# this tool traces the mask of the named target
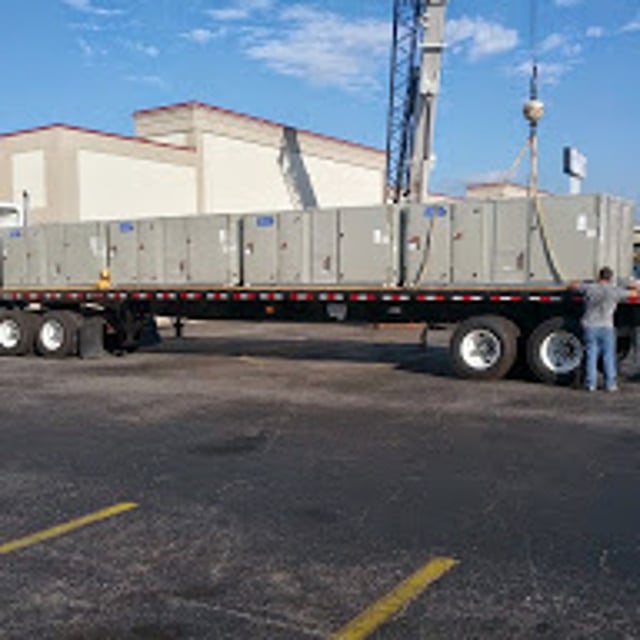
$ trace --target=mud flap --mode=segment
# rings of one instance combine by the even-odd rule
[[[79,356],[83,359],[94,359],[102,357],[107,354],[104,348],[104,331],[105,321],[102,317],[97,316],[93,317],[85,318],[79,330]]]

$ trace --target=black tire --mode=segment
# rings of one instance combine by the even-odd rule
[[[45,358],[62,358],[72,355],[77,355],[79,330],[82,322],[82,317],[73,312],[65,310],[47,312],[41,317],[38,327],[36,338],[36,351]]]
[[[517,354],[517,342],[519,331],[515,324],[508,319],[497,316],[478,316],[467,319],[459,324],[452,335],[450,343],[450,352],[453,369],[458,376],[466,378],[482,380],[493,380],[502,378],[507,375],[515,363]]]
[[[15,356],[24,355],[31,352],[33,343],[34,330],[36,322],[36,318],[33,314],[19,310],[2,310],[0,313],[0,356]]]
[[[553,317],[540,324],[530,335],[527,342],[527,362],[530,370],[537,380],[549,384],[568,385],[576,382],[581,374],[584,357],[581,328],[575,320],[561,317]]]

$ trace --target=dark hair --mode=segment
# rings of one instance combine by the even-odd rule
[[[605,266],[600,269],[599,274],[599,279],[605,281],[611,281],[613,277],[613,272],[611,268]]]

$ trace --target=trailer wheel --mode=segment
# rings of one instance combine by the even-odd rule
[[[479,316],[470,318],[460,323],[455,330],[450,341],[450,351],[453,368],[457,375],[462,377],[485,380],[502,378],[510,371],[516,361],[518,329],[510,320],[497,316]]]
[[[581,331],[577,322],[563,317],[554,317],[540,324],[531,334],[527,343],[527,362],[531,371],[538,380],[546,383],[553,384],[567,385],[575,381],[580,372],[584,356],[584,349],[581,337]]]
[[[10,356],[23,355],[30,352],[33,343],[34,325],[35,317],[30,313],[18,310],[5,310],[0,312],[0,355]]]
[[[78,353],[78,334],[82,321],[82,317],[75,313],[66,310],[46,312],[41,318],[36,337],[36,349],[39,354],[48,358],[62,358]]]

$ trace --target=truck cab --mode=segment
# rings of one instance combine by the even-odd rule
[[[4,202],[0,201],[0,228],[15,227],[22,226],[24,221],[22,207],[18,204],[11,202]]]

